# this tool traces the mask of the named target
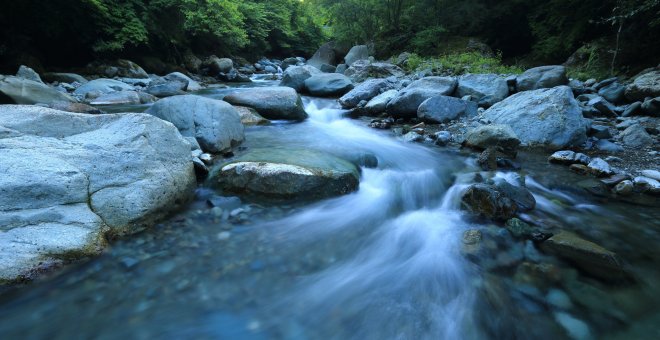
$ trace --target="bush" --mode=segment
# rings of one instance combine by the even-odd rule
[[[425,58],[413,53],[404,65],[405,69],[410,72],[415,72],[429,69],[435,74],[458,75],[469,73],[484,73],[507,74],[518,74],[523,72],[522,68],[515,66],[503,65],[501,54],[498,53],[495,57],[488,57],[476,52],[466,52],[464,53],[457,53],[436,57]]]

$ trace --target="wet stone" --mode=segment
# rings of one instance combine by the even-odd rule
[[[613,172],[610,166],[607,162],[600,158],[595,158],[586,166],[589,168],[589,172],[594,175],[598,177],[603,177],[608,176],[613,174]]]

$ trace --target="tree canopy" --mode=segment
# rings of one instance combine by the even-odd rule
[[[298,0],[54,0],[46,1],[32,0],[12,1],[0,0],[0,57],[21,58],[13,54],[20,53],[41,59],[47,59],[56,64],[75,64],[85,60],[116,55],[135,55],[154,54],[165,60],[175,60],[188,50],[199,54],[238,55],[254,58],[265,55],[279,55],[310,54],[326,39],[310,5]]]

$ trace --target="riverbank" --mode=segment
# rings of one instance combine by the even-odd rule
[[[113,310],[110,323],[132,322],[148,336],[158,333],[156,325],[169,324],[164,334],[187,336],[291,337],[297,334],[313,337],[405,334],[412,337],[437,336],[474,336],[548,334],[578,338],[623,330],[641,313],[653,310],[652,286],[658,273],[651,264],[659,257],[638,232],[657,238],[656,195],[652,181],[657,165],[657,118],[646,113],[652,100],[644,100],[635,111],[624,114],[634,103],[610,107],[593,94],[603,82],[580,86],[570,83],[558,66],[517,76],[487,75],[455,77],[407,74],[396,65],[363,58],[360,46],[343,74],[323,72],[322,52],[303,65],[301,60],[269,61],[275,72],[252,76],[253,82],[226,83],[228,74],[248,73],[245,65],[227,64],[212,82],[192,75],[140,78],[96,79],[67,90],[66,96],[86,102],[95,110],[117,112],[144,111],[148,114],[74,114],[47,110],[39,106],[3,106],[2,116],[21,113],[30,124],[5,118],[3,139],[10,148],[25,135],[43,139],[40,143],[66,142],[82,149],[132,154],[137,151],[121,148],[128,142],[94,136],[120,136],[154,150],[143,159],[162,156],[163,151],[152,144],[158,140],[187,149],[171,157],[182,163],[184,183],[198,181],[193,205],[145,232],[113,244],[100,258],[69,266],[62,272],[26,287],[8,290],[4,299],[9,304],[24,298],[31,302],[5,310],[20,319],[29,308],[47,314],[46,292],[57,286],[52,302],[81,298],[76,308]],[[161,165],[145,165],[131,171],[82,169],[90,184],[142,173],[163,187],[163,178],[150,170]],[[142,119],[179,134],[169,138],[121,127],[110,129],[112,119]],[[17,230],[21,221],[47,223],[62,216],[42,214],[37,217],[25,214],[10,226]],[[79,165],[47,148],[23,147],[39,155],[52,154],[57,164]],[[494,306],[504,326],[493,325],[480,305]],[[91,320],[81,332],[106,329],[117,337],[123,334]],[[67,134],[52,122],[68,126],[82,123],[86,130]],[[160,192],[149,186],[148,194],[128,195],[139,202]],[[175,213],[174,199],[153,208]],[[164,185],[170,191],[192,195],[192,189]],[[24,183],[27,201],[31,192],[50,192]],[[624,95],[634,82],[611,87]],[[548,161],[553,152],[568,149],[586,156],[563,153]],[[627,193],[615,191],[626,180],[633,186]],[[598,107],[608,108],[618,117],[603,117]],[[44,166],[43,173],[73,176]],[[64,327],[53,332],[66,336],[75,330]],[[143,100],[145,93],[160,99],[153,104]],[[61,264],[72,260],[43,253]],[[36,335],[54,331],[46,327],[32,330]],[[85,164],[103,166],[107,159],[93,160]],[[588,101],[574,99],[577,91],[582,91]],[[183,301],[191,302],[186,310],[176,311]],[[518,83],[531,84],[529,90],[518,89]],[[598,150],[604,145],[624,151]],[[61,313],[62,324],[73,314]],[[192,80],[201,85],[188,92]],[[529,313],[522,325],[516,318]],[[96,194],[98,190],[80,189],[84,193]],[[66,183],[55,189],[67,192]],[[109,235],[104,227],[96,235]],[[428,320],[417,328],[415,320]],[[99,213],[94,203],[88,210]]]

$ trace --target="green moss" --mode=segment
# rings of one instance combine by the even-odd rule
[[[422,57],[416,54],[412,54],[404,66],[408,72],[414,72],[430,69],[433,73],[459,75],[469,73],[484,73],[507,74],[519,74],[523,72],[521,68],[517,66],[506,65],[502,63],[501,53],[493,57],[485,56],[476,52],[466,52],[462,53],[457,53],[449,54],[437,57]]]

